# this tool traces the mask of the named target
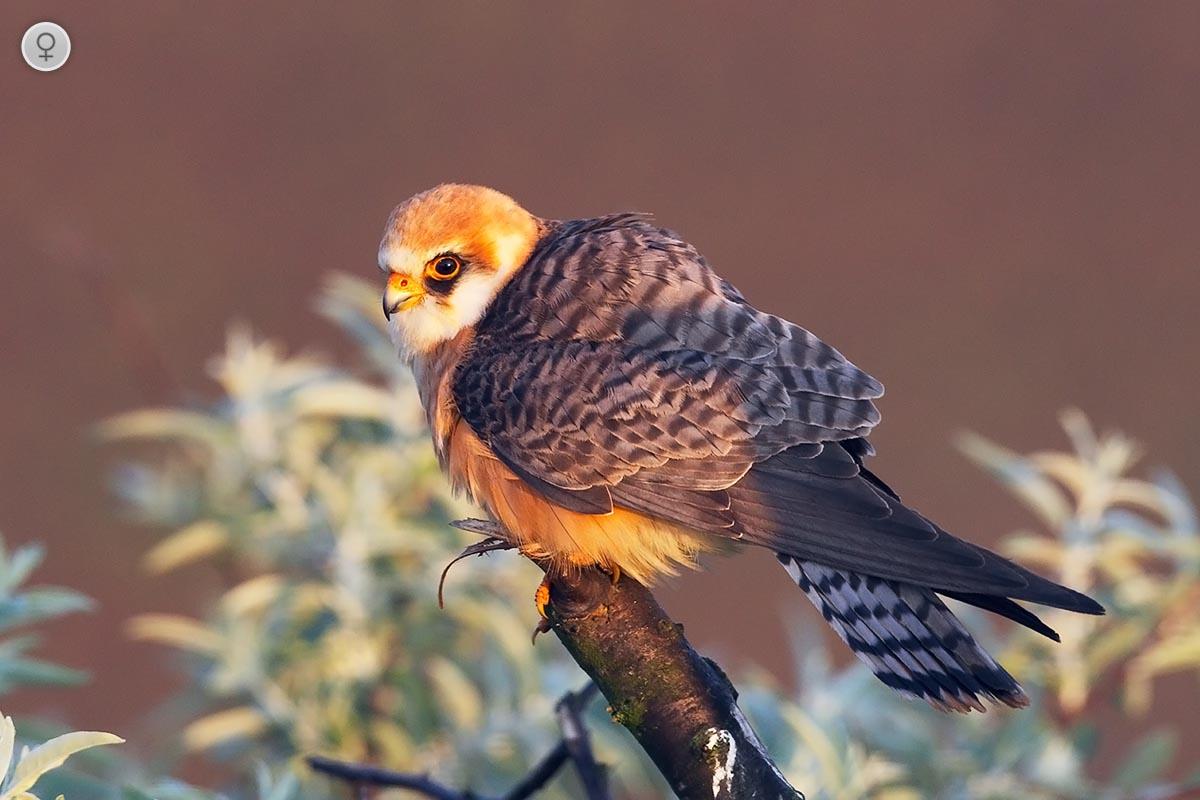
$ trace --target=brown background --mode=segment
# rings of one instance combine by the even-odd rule
[[[101,601],[99,614],[54,625],[47,652],[96,672],[90,688],[12,697],[9,710],[48,710],[79,726],[138,734],[132,723],[173,686],[162,651],[125,641],[119,624],[138,610],[194,610],[212,588],[205,574],[155,581],[137,575],[135,560],[152,536],[121,520],[104,484],[102,457],[86,432],[95,419],[139,405],[212,395],[201,368],[236,317],[293,346],[342,353],[339,336],[310,310],[321,277],[332,269],[372,276],[380,226],[393,203],[442,180],[492,183],[544,216],[581,216],[622,209],[649,210],[691,239],[757,304],[807,325],[888,384],[877,470],[949,528],[986,542],[1029,520],[1004,493],[951,449],[952,433],[970,427],[1017,448],[1062,445],[1055,412],[1076,403],[1102,425],[1126,428],[1193,487],[1200,486],[1200,428],[1196,423],[1200,224],[1200,7],[1193,4],[656,5],[448,4],[91,4],[8,0],[0,14],[0,528],[10,540],[45,539],[51,552],[40,578],[81,588]],[[782,615],[816,616],[767,557],[749,555],[677,582],[665,597],[701,645],[733,665],[759,662],[787,676]],[[26,26],[43,18],[63,23],[74,39],[72,59],[59,73],[37,74],[22,63],[17,42]],[[1174,681],[1155,714],[1187,723],[1192,753],[1198,749],[1192,682]]]

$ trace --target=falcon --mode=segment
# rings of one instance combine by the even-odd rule
[[[411,364],[438,458],[454,487],[465,492],[511,535],[522,552],[546,565],[550,574],[593,566],[645,582],[696,564],[699,556],[753,545],[768,548],[847,645],[886,685],[945,710],[984,710],[983,700],[1019,707],[1029,703],[1019,683],[981,647],[941,599],[945,596],[1006,617],[1057,641],[1059,636],[1017,600],[1089,614],[1104,613],[1098,602],[949,533],[901,502],[899,495],[866,467],[882,384],[807,330],[756,308],[711,268],[693,246],[641,213],[565,221],[538,218],[497,190],[447,183],[410,198],[391,213],[379,251],[379,265],[387,276],[382,306],[401,356]],[[540,613],[549,597],[544,583],[537,600]]]

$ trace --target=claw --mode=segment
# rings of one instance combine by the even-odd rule
[[[549,605],[551,590],[548,576],[545,576],[535,592],[534,603],[540,618],[532,634],[531,643],[536,644],[537,635],[547,632],[552,628],[545,608]]]
[[[619,582],[622,573],[619,565],[614,563],[608,569],[611,578],[611,582],[614,586]]]
[[[547,619],[546,608],[550,601],[550,586],[548,578],[544,578],[535,591],[534,601],[539,615],[543,620]]]
[[[538,622],[533,631],[531,637],[531,644],[536,644],[536,640],[539,634],[548,632],[552,629],[552,625],[547,618],[541,618]]]

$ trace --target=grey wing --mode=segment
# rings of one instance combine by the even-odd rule
[[[786,391],[765,368],[693,351],[638,352],[612,345],[577,342],[531,344],[520,352],[472,354],[470,366],[461,366],[455,382],[455,399],[465,420],[498,455],[540,480],[565,489],[611,488],[635,474],[652,483],[670,483],[702,490],[723,489],[739,480],[754,463],[785,449],[806,445],[815,453],[821,442],[861,435],[878,419],[869,400]]]
[[[860,459],[840,443],[825,446],[816,454],[790,449],[754,465],[742,479],[724,491],[723,510],[717,511],[711,503],[704,510],[691,511],[710,499],[712,493],[688,489],[678,484],[649,488],[635,477],[613,489],[613,502],[653,516],[679,520],[687,508],[691,527],[736,537],[783,554],[871,576],[923,586],[1008,617],[1055,638],[1035,617],[1004,598],[1015,598],[1087,613],[1102,613],[1101,607],[1088,597],[1046,579],[997,554],[956,537],[901,502],[898,496],[863,466]]]
[[[458,409],[469,425],[513,471],[554,502],[585,513],[605,513],[615,504],[696,529],[743,539],[795,557],[865,574],[926,586],[1019,620],[1029,613],[1004,598],[1014,597],[1097,613],[1094,601],[1046,580],[990,552],[953,537],[907,507],[860,463],[871,450],[863,438],[880,419],[872,400],[883,393],[880,384],[806,330],[753,308],[685,242],[638,217],[622,216],[566,224],[548,238],[480,322],[474,344],[456,372],[452,389]]]
[[[610,489],[635,474],[648,483],[667,483],[703,490],[725,489],[744,475],[753,464],[791,447],[820,450],[820,443],[864,436],[880,418],[872,400],[882,393],[881,385],[807,331],[755,309],[714,273],[688,244],[636,217],[619,217],[568,226],[532,256],[531,262],[499,296],[477,330],[476,341],[456,372],[453,388],[459,411],[480,437],[523,477],[567,491]]]

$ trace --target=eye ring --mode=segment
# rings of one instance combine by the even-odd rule
[[[429,278],[440,281],[447,281],[456,278],[462,269],[462,262],[457,256],[450,254],[438,256],[428,263],[426,273]]]

